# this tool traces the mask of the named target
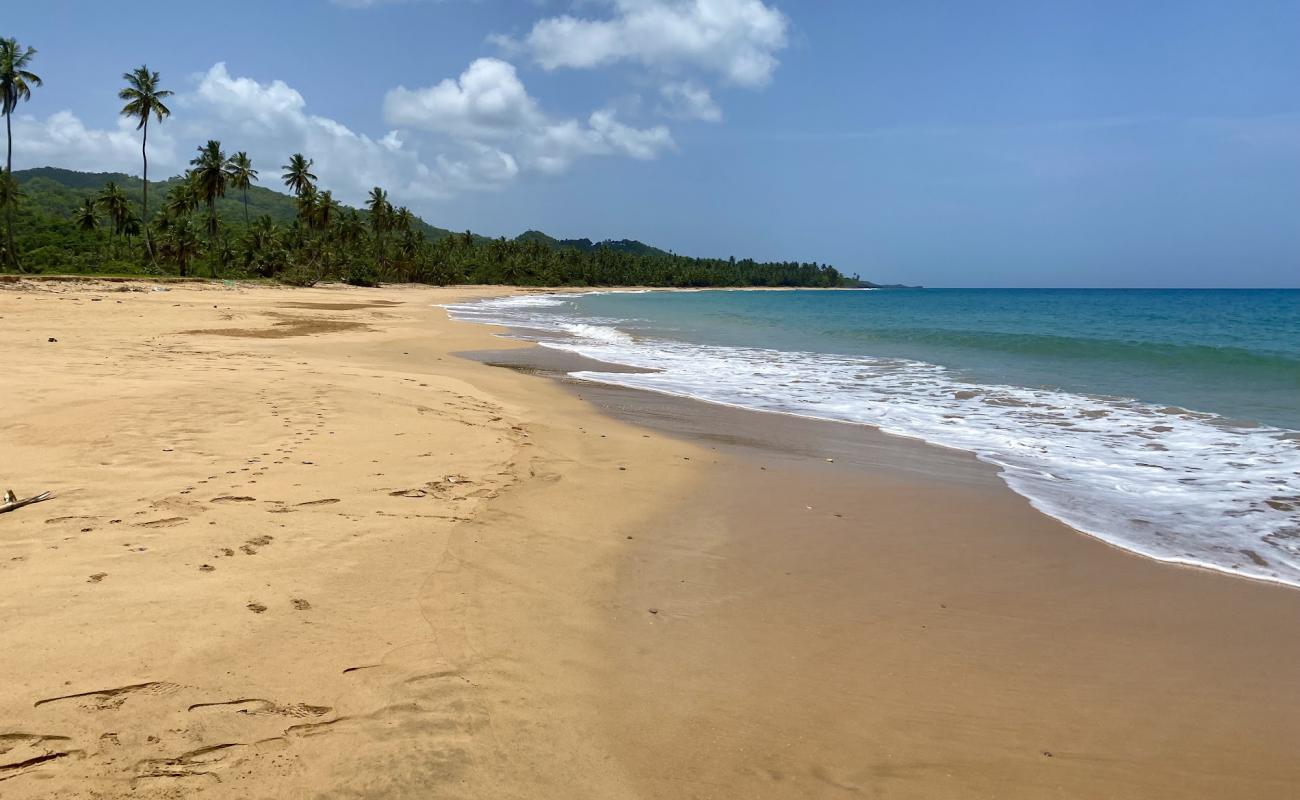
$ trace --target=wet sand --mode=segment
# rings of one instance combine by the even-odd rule
[[[1300,591],[1152,561],[1079,533],[1037,512],[1002,483],[994,469],[961,452],[935,448],[859,426],[747,411],[563,378],[563,372],[600,366],[565,352],[538,349],[474,354],[479,360],[551,376],[604,414],[706,449],[703,480],[634,532],[634,549],[618,568],[616,605],[623,621],[608,646],[614,663],[603,680],[607,737],[642,797],[1229,798],[1292,797],[1300,785],[1300,689],[1293,677],[1300,662]]]
[[[8,364],[0,392],[3,483],[24,495],[51,488],[56,499],[0,516],[0,612],[6,622],[0,667],[0,797],[792,798],[854,796],[900,798],[1291,797],[1300,781],[1294,743],[1300,740],[1300,592],[1143,560],[1076,533],[1035,512],[974,458],[850,427],[561,381],[452,355],[510,348],[533,374],[561,367],[546,353],[493,337],[491,328],[451,322],[433,305],[507,289],[387,287],[378,289],[173,286],[169,292],[120,292],[120,285],[15,285],[0,290],[0,335]]]

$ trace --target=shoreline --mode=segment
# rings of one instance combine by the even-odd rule
[[[830,797],[852,792],[894,797],[1288,797],[1300,774],[1289,749],[1300,735],[1300,690],[1289,677],[1300,656],[1300,599],[1280,587],[1164,565],[1114,548],[1041,515],[971,455],[886,435],[591,384],[566,384],[454,355],[503,348],[525,361],[541,348],[495,336],[494,327],[451,321],[434,303],[513,292],[499,288],[182,287],[163,294],[57,284],[44,291],[0,290],[0,334],[11,348],[2,435],[20,496],[53,487],[56,500],[0,516],[0,607],[10,622],[0,672],[15,677],[0,695],[0,784],[6,797],[320,797]]]
[[[1237,492],[1228,497],[1212,482],[1207,483],[1203,500],[1208,504],[1230,502],[1243,508],[1224,516],[1256,520],[1254,525],[1238,521],[1239,535],[1221,537],[1218,529],[1184,510],[1197,505],[1190,489],[1174,501],[1160,501],[1169,488],[1196,483],[1200,469],[1189,464],[1190,450],[1175,448],[1180,458],[1163,461],[1144,452],[1112,463],[1144,495],[1110,491],[1108,482],[1091,478],[1092,465],[1106,459],[1105,446],[1122,447],[1104,439],[1063,433],[1060,446],[1047,447],[1044,438],[1056,438],[1056,427],[1047,432],[1032,420],[1016,419],[1008,425],[990,427],[971,426],[984,435],[971,437],[963,425],[952,425],[951,416],[983,413],[981,408],[968,409],[921,403],[931,414],[893,416],[888,395],[874,422],[830,404],[816,413],[798,410],[798,404],[813,401],[784,393],[785,384],[764,386],[773,393],[759,398],[745,388],[731,387],[728,392],[713,392],[707,380],[676,363],[683,356],[669,343],[664,357],[642,356],[656,350],[633,342],[626,331],[608,333],[628,340],[623,348],[604,347],[605,335],[574,333],[575,347],[590,354],[566,370],[578,379],[689,399],[734,409],[868,427],[873,430],[928,446],[967,452],[993,468],[1010,490],[1027,499],[1035,509],[1080,533],[1127,552],[1163,563],[1300,589],[1287,549],[1276,542],[1289,537],[1291,517],[1276,513],[1290,510],[1280,465],[1271,476],[1272,496],[1247,484],[1265,485],[1257,476],[1241,475]],[[569,354],[568,334],[540,318],[532,328],[527,314],[485,312],[479,319],[470,306],[449,309],[456,320],[502,326],[503,335]],[[1241,424],[1262,438],[1231,452],[1215,452],[1216,457],[1239,469],[1255,455],[1269,465],[1283,463],[1271,460],[1282,439],[1293,438],[1286,429],[1267,424]],[[1169,405],[1161,407],[1125,396],[1113,398],[1066,394],[1064,404],[1097,400],[1096,407],[1077,415],[1092,420],[1112,414],[1114,406],[1136,405],[1159,414],[1178,413],[1190,418],[1232,421],[1228,418]],[[1015,401],[1028,387],[956,383],[947,388],[959,395],[1010,394]],[[1126,425],[1147,425],[1158,431],[1171,430],[1159,416],[1126,418]],[[661,385],[653,379],[621,378],[617,373],[651,373],[663,366],[670,380]],[[1001,444],[997,437],[1026,437],[1028,454]],[[722,360],[728,356],[714,353],[728,347],[702,347],[700,358]],[[1138,467],[1162,471],[1164,486],[1153,483]],[[791,383],[816,383],[792,365],[789,371],[801,378]],[[1152,443],[1143,446],[1164,452],[1164,445]],[[739,347],[734,357],[742,358],[748,350]],[[1213,431],[1193,430],[1202,437]],[[1082,445],[1083,455],[1070,454]]]
[[[543,375],[611,418],[709,450],[713,474],[692,496],[634,534],[644,550],[620,580],[625,606],[654,608],[653,625],[673,625],[670,652],[657,651],[655,664],[632,658],[611,673],[608,708],[621,708],[613,729],[678,731],[702,723],[722,738],[746,730],[744,748],[700,753],[668,736],[627,748],[620,755],[641,778],[638,797],[679,797],[678,771],[694,774],[703,785],[743,786],[734,796],[815,796],[844,789],[910,797],[1283,797],[1300,777],[1280,743],[1300,731],[1299,694],[1283,676],[1300,649],[1248,630],[1295,631],[1300,599],[1287,587],[1204,569],[1179,569],[1082,533],[1036,510],[975,456],[855,425],[751,410],[564,377],[590,359],[537,347],[464,354],[496,366]],[[781,588],[794,566],[821,596],[807,601]],[[789,653],[802,664],[792,675],[771,664],[772,653]],[[765,729],[818,744],[811,750],[759,735]],[[705,652],[714,675],[680,671]],[[646,648],[630,627],[616,653]],[[775,763],[755,771],[753,752],[765,752]],[[736,685],[768,688],[738,701]],[[803,556],[809,536],[822,540],[811,558]],[[832,695],[806,686],[821,681],[838,687]],[[899,528],[923,539],[920,543],[898,541]],[[963,737],[947,729],[959,719],[969,728]],[[1163,685],[1178,664],[1178,688]],[[863,698],[889,706],[884,717]],[[674,530],[667,549],[654,541]],[[775,589],[781,600],[759,599]],[[821,709],[808,719],[806,703]]]

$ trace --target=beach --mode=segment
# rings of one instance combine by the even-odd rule
[[[976,458],[847,424],[811,421],[560,379],[573,358],[495,336],[501,329],[450,320],[438,305],[520,291],[497,287],[288,288],[237,284],[0,283],[4,483],[21,497],[51,490],[53,499],[0,515],[0,606],[6,626],[0,656],[0,797],[180,797],[809,798],[1291,798],[1300,782],[1299,592],[1288,587],[1155,562],[1087,537],[1036,511]]]

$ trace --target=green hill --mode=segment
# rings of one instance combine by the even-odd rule
[[[32,212],[67,220],[86,197],[94,197],[110,181],[117,183],[130,198],[137,214],[141,212],[139,199],[143,182],[140,178],[122,173],[88,173],[52,167],[43,167],[13,172],[24,194],[23,207]],[[294,198],[290,195],[261,186],[252,186],[248,193],[248,218],[253,221],[264,215],[281,224],[289,224],[297,217],[297,209]],[[241,192],[232,192],[217,202],[218,212],[224,222],[235,228],[242,228],[244,219],[243,196]],[[156,213],[169,189],[182,180],[179,175],[163,181],[150,181],[150,209]],[[433,241],[449,236],[451,232],[419,220],[426,237]]]
[[[536,241],[557,249],[573,249],[586,253],[602,249],[626,253],[633,255],[668,256],[669,252],[635,240],[606,240],[593,243],[589,238],[575,239],[556,239],[540,231],[530,230],[516,237],[515,241],[523,243]]]
[[[14,218],[14,239],[24,270],[45,273],[120,274],[205,273],[214,277],[259,276],[306,283],[329,278],[372,286],[374,282],[503,283],[520,285],[777,286],[844,286],[849,279],[829,265],[810,262],[758,262],[751,259],[690,258],[632,240],[557,239],[533,229],[512,240],[454,233],[416,218],[392,217],[387,227],[372,231],[364,209],[355,221],[346,205],[344,218],[328,228],[300,228],[297,198],[261,185],[248,191],[248,220],[268,218],[277,225],[246,232],[243,192],[233,191],[216,203],[223,235],[212,241],[204,232],[206,212],[161,220],[157,231],[158,258],[146,260],[138,227],[113,235],[100,207],[100,229],[82,231],[73,222],[76,211],[90,198],[97,198],[107,183],[116,182],[139,217],[142,181],[124,173],[89,173],[46,167],[14,172],[21,193]],[[150,182],[150,212],[155,217],[180,177]]]

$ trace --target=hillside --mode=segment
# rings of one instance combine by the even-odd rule
[[[593,243],[589,238],[575,239],[556,239],[540,231],[530,230],[516,237],[515,241],[522,242],[538,241],[553,248],[562,249],[566,248],[588,253],[600,249],[604,249],[636,255],[669,256],[669,252],[635,240],[606,240]]]
[[[89,173],[51,167],[15,171],[14,175],[24,192],[24,207],[31,211],[61,219],[69,219],[85,197],[94,196],[110,181],[117,183],[130,198],[136,213],[140,213],[140,195],[143,182],[140,178],[122,173]],[[281,224],[288,224],[297,217],[295,199],[288,194],[261,186],[252,186],[248,193],[248,216],[251,221],[264,215]],[[240,228],[244,220],[243,192],[232,192],[218,202],[218,212],[225,223]],[[150,209],[156,213],[169,189],[182,179],[177,176],[163,181],[150,181]],[[432,241],[451,235],[450,231],[419,221],[427,237]]]
[[[232,191],[217,203],[220,237],[208,236],[204,211],[157,219],[169,190],[180,184],[180,177],[150,182],[150,211],[156,223],[158,258],[146,260],[139,229],[131,226],[119,235],[108,229],[102,207],[97,209],[100,224],[81,231],[74,223],[75,212],[110,182],[116,182],[139,217],[142,180],[123,173],[90,173],[48,167],[15,172],[21,194],[14,217],[14,244],[24,270],[46,273],[123,274],[206,274],[212,277],[266,277],[307,284],[328,279],[373,286],[376,282],[503,283],[519,285],[766,286],[838,287],[852,280],[829,265],[812,262],[761,262],[746,258],[691,258],[632,240],[557,239],[534,229],[512,239],[453,233],[415,218],[390,217],[392,224],[372,230],[365,210],[358,210],[362,225],[342,220],[330,226],[299,227],[297,199],[267,186],[252,186],[248,193],[248,220],[268,218],[276,225],[246,233],[243,192]],[[271,174],[266,183],[278,186]]]
[[[131,199],[134,209],[139,213],[139,199],[143,181],[138,177],[122,173],[88,173],[52,167],[17,170],[14,174],[25,194],[25,210],[67,221],[86,196],[95,196],[109,181],[116,182]],[[556,249],[574,249],[587,254],[600,248],[634,255],[667,256],[669,252],[638,241],[625,239],[594,242],[589,239],[557,239],[540,231],[529,230],[513,240],[522,243],[537,241]],[[264,215],[281,224],[289,224],[298,216],[294,198],[286,193],[262,186],[252,186],[248,193],[248,216],[251,221]],[[232,192],[218,202],[218,212],[225,223],[237,228],[243,226],[244,210],[242,192]],[[177,176],[161,181],[150,181],[150,208],[156,212],[169,189],[182,179]],[[452,231],[432,225],[417,217],[427,238],[432,242],[452,235]],[[477,241],[488,237],[475,236]]]

